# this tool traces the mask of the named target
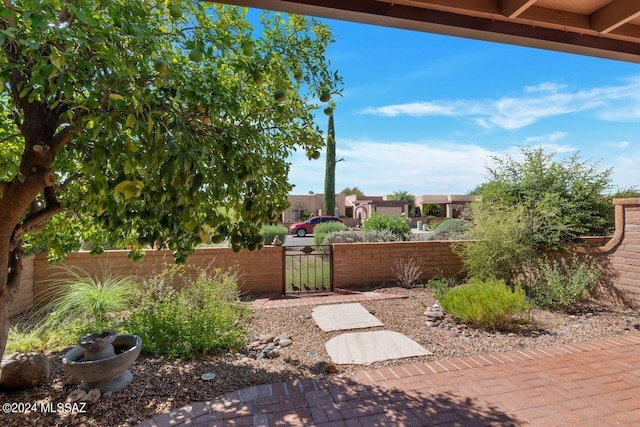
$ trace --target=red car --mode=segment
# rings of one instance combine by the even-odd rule
[[[289,228],[289,233],[294,234],[300,237],[303,237],[307,234],[312,234],[315,226],[321,223],[332,222],[338,222],[342,223],[342,221],[339,217],[333,216],[317,216],[309,219],[303,222],[296,223],[292,224]]]

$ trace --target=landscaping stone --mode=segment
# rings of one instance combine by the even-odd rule
[[[0,365],[0,388],[7,390],[15,390],[33,387],[48,380],[50,373],[50,361],[46,355],[39,353],[14,353],[6,359],[3,359]]]
[[[260,336],[245,347],[245,352],[243,356],[250,359],[260,360],[265,358],[272,359],[280,357],[283,348],[291,346],[293,342],[291,335],[292,334],[284,333],[277,336],[272,334],[265,334]]]
[[[282,348],[287,347],[291,345],[292,345],[293,341],[290,339],[281,339],[279,342],[279,346]]]

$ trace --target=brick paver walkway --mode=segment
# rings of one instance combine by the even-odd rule
[[[331,377],[261,385],[226,394],[210,401],[196,403],[141,423],[141,427],[162,427],[172,425],[195,426],[329,426],[333,427],[410,426],[446,425],[451,426],[555,426],[562,425],[581,426],[640,425],[640,334],[583,343],[489,354],[372,370]]]

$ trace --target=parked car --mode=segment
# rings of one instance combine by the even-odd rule
[[[294,234],[300,237],[303,237],[308,234],[312,234],[315,226],[321,223],[330,222],[343,222],[339,217],[333,216],[317,216],[309,219],[305,221],[292,224],[289,228],[289,233]]]

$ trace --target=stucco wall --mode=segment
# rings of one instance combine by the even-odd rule
[[[633,198],[631,199],[615,199],[614,204],[616,208],[616,230],[613,238],[605,247],[610,253],[611,264],[615,272],[614,285],[623,297],[625,301],[640,308],[640,199]]]

